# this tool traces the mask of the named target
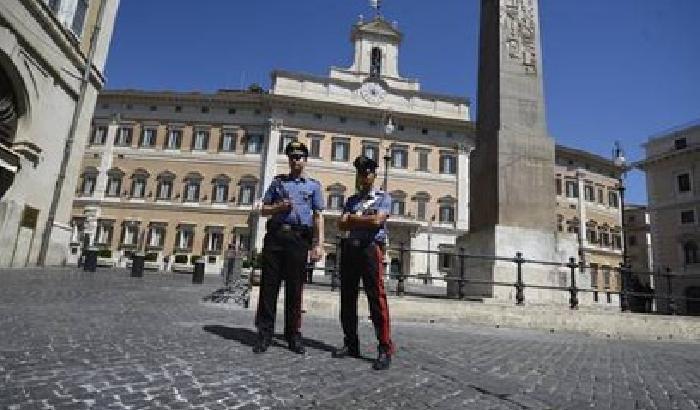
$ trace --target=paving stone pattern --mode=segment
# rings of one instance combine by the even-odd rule
[[[379,373],[370,369],[375,351],[372,328],[367,320],[360,321],[364,360],[331,358],[331,348],[342,341],[338,321],[305,316],[304,329],[308,353],[300,356],[287,350],[280,338],[265,355],[253,355],[253,312],[232,304],[224,306],[201,301],[221,285],[220,278],[207,277],[204,285],[192,285],[190,275],[147,274],[142,278],[130,278],[126,270],[101,270],[92,274],[69,269],[0,270],[0,409],[185,409],[262,408],[379,409],[420,408],[459,409],[697,409],[700,402],[700,345],[671,342],[616,341],[569,334],[430,323],[393,322],[393,335],[398,348],[391,370]]]

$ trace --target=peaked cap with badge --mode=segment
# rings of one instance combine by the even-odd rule
[[[290,141],[285,148],[285,156],[297,155],[301,155],[308,158],[308,149],[306,145],[301,142],[297,141]]]

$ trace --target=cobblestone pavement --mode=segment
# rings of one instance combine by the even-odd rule
[[[218,287],[218,278],[208,278],[204,285],[191,285],[189,275],[148,274],[143,278],[130,278],[125,270],[104,270],[91,274],[67,269],[41,270],[0,270],[0,409],[60,409],[273,408],[371,409],[422,408],[469,409],[697,409],[700,402],[700,345],[676,343],[616,341],[569,334],[427,323],[393,322],[393,335],[398,348],[392,368],[382,373],[370,369],[375,350],[370,322],[361,321],[364,360],[331,358],[330,350],[342,340],[337,321],[306,316],[304,330],[309,352],[299,356],[285,349],[280,339],[265,355],[253,355],[250,348],[254,340],[251,310],[207,305],[201,299]]]

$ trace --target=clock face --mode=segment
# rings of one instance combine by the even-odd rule
[[[368,103],[373,104],[378,104],[385,98],[386,92],[382,87],[382,86],[376,83],[368,82],[370,83],[365,83],[361,86],[360,91],[362,96]]]

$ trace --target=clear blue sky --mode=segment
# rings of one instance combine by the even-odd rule
[[[549,130],[558,143],[609,157],[614,140],[621,140],[630,160],[643,158],[642,144],[651,135],[668,128],[700,118],[700,23],[700,0],[540,0],[546,100]],[[222,88],[237,88],[256,82],[268,88],[270,70],[283,69],[326,75],[330,65],[350,66],[352,51],[348,31],[359,15],[372,16],[366,0],[146,0],[122,0],[107,66],[108,88],[129,88],[153,90],[212,91]],[[405,36],[400,55],[400,69],[403,76],[421,79],[423,90],[476,98],[478,46],[479,0],[384,0],[384,11],[387,19],[397,21]],[[644,175],[637,171],[629,177],[629,202],[646,203]]]

